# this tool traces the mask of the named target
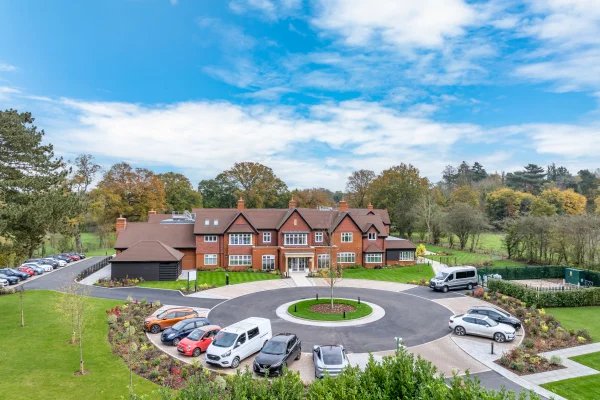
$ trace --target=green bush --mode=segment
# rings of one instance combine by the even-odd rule
[[[496,291],[523,301],[529,305],[535,305],[539,307],[568,307],[591,306],[596,306],[600,305],[600,287],[584,289],[560,291],[538,291],[510,281],[489,279],[487,286],[489,290]]]

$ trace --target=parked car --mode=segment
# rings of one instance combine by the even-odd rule
[[[34,263],[29,263],[21,265],[24,266],[33,270],[37,274],[35,275],[40,275],[46,272],[44,268],[41,267]]]
[[[444,268],[437,273],[435,277],[430,280],[430,287],[434,290],[439,290],[445,293],[450,289],[465,288],[469,290],[478,285],[478,277],[476,268],[471,266],[463,266],[461,267],[450,267]]]
[[[79,255],[80,259],[85,259],[86,257],[87,256],[83,253],[76,253]]]
[[[253,372],[267,376],[280,375],[292,360],[299,360],[301,356],[301,342],[295,334],[289,333],[282,333],[272,337],[262,348],[255,359],[253,365]]]
[[[68,263],[72,262],[71,258],[65,255],[59,254],[51,256],[52,258],[62,260]]]
[[[501,343],[507,341],[512,341],[515,337],[516,330],[512,326],[494,321],[487,316],[464,314],[461,314],[450,317],[449,328],[453,330],[455,334],[462,336],[466,334],[481,336],[491,338],[495,341]]]
[[[58,261],[52,258],[43,258],[39,261],[53,266],[54,269],[57,269],[60,265]]]
[[[207,318],[189,318],[181,321],[163,331],[161,335],[161,342],[170,345],[177,346],[181,340],[188,336],[192,331],[196,329],[211,324]]]
[[[33,276],[36,275],[36,271],[34,270],[30,267],[23,265],[17,268],[19,271],[27,273],[29,276]]]
[[[12,284],[17,284],[20,280],[20,278],[16,276],[12,275],[8,275],[0,272],[0,279],[7,281],[7,284],[14,285]]]
[[[67,261],[66,261],[63,259],[55,257],[49,257],[49,259],[53,260],[57,263],[59,267],[63,267],[67,265]]]
[[[58,268],[59,264],[55,261],[53,259],[43,258],[39,258],[37,259],[31,259],[26,261],[26,263],[35,263],[41,265],[50,265],[54,269]]]
[[[61,255],[68,258],[71,262],[76,261],[78,261],[80,259],[79,256],[74,255],[69,253],[62,253]]]
[[[0,273],[1,273],[8,276],[15,276],[21,281],[25,280],[29,278],[29,274],[10,268],[3,268],[5,269],[0,269]]]
[[[0,278],[0,288],[1,288],[5,287],[9,285],[9,281],[8,280],[1,277]]]
[[[346,352],[342,345],[327,345],[321,346],[316,344],[313,348],[313,361],[316,378],[322,378],[327,374],[331,376],[336,376],[342,372],[349,364]]]
[[[194,310],[190,308],[185,308],[178,307],[167,309],[156,315],[151,316],[145,319],[144,324],[144,330],[148,331],[155,334],[160,332],[163,330],[168,328],[185,319],[190,318],[199,317],[198,313]]]
[[[177,346],[177,351],[187,356],[198,357],[201,353],[206,351],[208,347],[212,342],[217,333],[221,330],[221,327],[216,325],[207,325],[192,331],[188,336],[181,340]]]
[[[51,272],[53,269],[52,265],[42,263],[38,262],[27,262],[22,265],[27,266],[36,266],[43,269],[45,273],[46,272]]]
[[[259,351],[272,336],[271,324],[269,319],[265,318],[251,317],[231,325],[223,329],[218,333],[206,352],[206,361],[207,363],[225,367],[237,368],[242,360]]]
[[[467,311],[467,314],[476,315],[487,316],[496,322],[511,325],[517,331],[521,329],[522,325],[521,321],[507,312],[494,307],[488,306],[475,306]]]

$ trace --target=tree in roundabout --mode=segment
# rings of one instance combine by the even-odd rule
[[[290,305],[287,310],[289,314],[295,317],[309,320],[324,321],[343,321],[361,318],[365,317],[371,314],[373,310],[371,306],[358,300],[335,298],[315,298],[313,299],[301,300]]]

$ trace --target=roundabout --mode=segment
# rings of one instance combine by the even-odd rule
[[[271,319],[273,333],[286,332],[296,333],[301,339],[304,349],[310,349],[313,345],[334,344],[343,344],[350,353],[366,353],[379,351],[394,350],[396,346],[395,337],[402,337],[405,346],[414,346],[435,340],[448,334],[447,321],[452,314],[447,308],[421,296],[403,292],[394,292],[372,289],[341,287],[335,289],[335,297],[346,299],[359,299],[373,309],[371,313],[361,318],[347,321],[315,321],[297,318],[287,311],[297,301],[315,299],[317,294],[320,299],[326,300],[329,292],[327,287],[299,287],[264,291],[241,296],[222,302],[211,310],[208,317],[214,323],[225,326],[249,317],[262,317]]]

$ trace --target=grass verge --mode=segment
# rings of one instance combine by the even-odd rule
[[[58,313],[56,304],[61,295],[55,292],[45,291],[29,291],[24,294],[25,327],[20,327],[19,295],[0,296],[0,324],[4,338],[0,343],[0,395],[14,400],[77,399],[93,400],[126,398],[128,394],[129,372],[125,364],[117,355],[113,354],[107,339],[108,326],[106,319],[106,310],[120,303],[119,301],[90,298],[86,300],[88,315],[84,336],[84,358],[87,375],[79,376],[74,374],[79,365],[78,347],[70,344],[70,326],[63,316]],[[137,393],[148,394],[158,389],[158,385],[134,375],[134,384]]]
[[[364,317],[372,313],[372,308],[363,302],[359,304],[356,300],[338,299],[334,298],[334,304],[344,304],[353,306],[356,310],[346,313],[346,317],[345,320],[342,313],[336,314],[321,313],[312,311],[310,309],[313,305],[322,304],[330,304],[331,299],[323,298],[318,300],[314,299],[300,301],[292,305],[288,308],[288,312],[295,317],[312,320],[323,321],[342,321],[355,319]]]
[[[207,285],[213,287],[225,286],[226,274],[229,274],[229,281],[230,285],[249,282],[267,280],[278,279],[281,277],[277,274],[261,272],[236,272],[214,271],[197,271],[197,285]],[[171,289],[176,290],[187,289],[188,284],[187,280],[179,280],[175,281],[145,281],[138,284],[137,286],[150,288]],[[194,281],[190,281],[190,287],[193,291]]]
[[[418,264],[413,266],[378,269],[357,268],[345,269],[343,272],[343,278],[354,279],[363,279],[395,282],[402,283],[406,283],[423,279],[428,280],[432,278],[434,274],[431,266],[427,264]]]
[[[481,266],[487,264],[493,266],[500,266],[504,267],[509,266],[514,266],[518,267],[527,265],[518,261],[516,261],[503,259],[497,255],[474,253],[464,250],[460,250],[426,244],[426,249],[431,252],[440,253],[435,255],[427,255],[426,258],[446,264],[453,265],[468,265]]]
[[[546,309],[546,312],[553,315],[566,329],[571,329],[575,330],[586,329],[591,336],[593,341],[597,342],[600,341],[600,318],[597,317],[600,315],[600,306],[595,306],[591,307],[576,307],[550,308]]]

